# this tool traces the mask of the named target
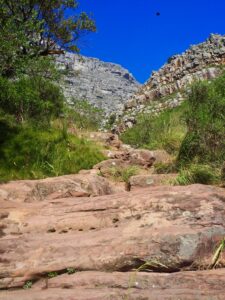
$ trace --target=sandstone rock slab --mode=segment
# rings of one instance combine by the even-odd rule
[[[208,268],[216,246],[225,234],[225,196],[224,189],[209,186],[197,185],[183,187],[153,187],[129,193],[123,193],[92,198],[65,198],[32,203],[19,201],[1,200],[0,251],[1,255],[0,264],[0,288],[19,288],[28,280],[37,280],[50,272],[56,272],[60,274],[70,267],[85,272],[89,270],[104,272],[127,272],[139,267],[146,262],[156,262],[148,269],[157,272],[173,272]],[[224,266],[223,259],[220,266]]]
[[[14,201],[30,202],[72,197],[80,197],[95,196],[114,193],[115,189],[107,180],[98,176],[87,171],[89,174],[83,174],[67,175],[58,177],[48,178],[40,180],[30,180],[12,181],[8,183],[0,185],[0,199]]]

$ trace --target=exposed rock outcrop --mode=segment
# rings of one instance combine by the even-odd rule
[[[96,196],[110,194],[116,192],[115,187],[110,184],[106,179],[100,177],[95,174],[81,174],[71,175],[67,175],[53,178],[49,178],[41,180],[30,180],[12,181],[9,183],[0,185],[0,200],[14,201],[31,202],[50,200],[61,198],[75,197],[79,197]]]
[[[225,35],[212,34],[205,42],[191,47],[181,55],[175,55],[168,59],[168,62],[161,68],[157,72],[153,72],[150,78],[129,101],[125,104],[124,115],[122,122],[126,127],[132,127],[136,119],[136,115],[140,112],[156,114],[168,108],[173,108],[181,104],[185,97],[185,93],[188,86],[196,80],[208,80],[216,78],[220,75],[225,64]]]
[[[28,203],[18,199],[8,200],[0,200],[0,236],[0,289],[16,288],[12,291],[0,290],[0,299],[19,300],[33,299],[44,300],[57,299],[74,299],[74,294],[78,300],[97,299],[123,299],[128,295],[130,299],[199,299],[209,299],[213,294],[213,299],[224,299],[224,269],[209,271],[185,272],[197,269],[207,269],[210,265],[215,246],[225,235],[224,219],[225,215],[225,195],[223,189],[209,186],[195,185],[186,187],[152,187],[129,193],[125,192],[112,195],[79,198],[75,197],[65,198]],[[28,290],[23,292],[22,288],[27,281],[31,281],[34,285]],[[145,264],[144,273],[137,273],[132,270]],[[71,269],[78,272],[73,275],[68,275]],[[219,267],[225,266],[223,259]],[[159,274],[155,272],[163,272],[168,274]],[[50,279],[52,273],[56,278]],[[146,273],[152,270],[152,274]]]
[[[103,62],[97,59],[70,53],[66,53],[65,55],[62,55],[57,58],[57,63],[60,69],[65,70],[67,74],[65,75],[63,85],[64,92],[67,100],[74,98],[78,100],[85,100],[97,107],[104,110],[108,114],[114,113],[120,111],[122,111],[124,103],[137,91],[140,85],[129,71],[117,64]]]

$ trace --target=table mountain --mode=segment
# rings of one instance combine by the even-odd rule
[[[123,110],[123,105],[138,89],[140,85],[129,71],[117,64],[100,61],[99,59],[87,57],[66,52],[65,55],[60,55],[57,59],[57,63],[59,68],[66,71],[63,84],[64,93],[69,102],[73,98],[79,100],[86,100],[95,106],[104,110],[108,114],[109,114]]]

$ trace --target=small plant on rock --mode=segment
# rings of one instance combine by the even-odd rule
[[[53,278],[59,275],[58,274],[57,272],[50,272],[47,274],[48,278]]]
[[[122,181],[126,183],[128,183],[131,176],[137,175],[138,171],[138,167],[134,166],[129,166],[125,168],[119,167],[112,167],[110,170],[110,174],[113,178],[114,180],[118,181]]]
[[[72,267],[68,267],[67,269],[67,273],[70,275],[76,273],[76,269]]]
[[[31,288],[33,284],[32,281],[29,281],[25,282],[25,283],[23,287],[23,289],[30,289]]]
[[[210,269],[211,269],[215,268],[220,261],[221,257],[222,254],[225,249],[225,239],[224,237],[218,246],[212,259],[212,263],[210,267]]]

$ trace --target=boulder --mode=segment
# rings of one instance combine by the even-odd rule
[[[130,164],[137,165],[147,168],[151,167],[154,163],[156,159],[154,155],[154,152],[152,151],[141,149],[134,149],[129,152],[128,161],[129,159]]]
[[[12,181],[8,183],[0,185],[0,200],[7,200],[14,201],[29,202],[44,201],[53,199],[73,197],[78,197],[97,196],[101,195],[110,194],[116,192],[115,188],[105,179],[100,177],[95,174],[89,173],[91,172],[86,170],[87,174],[82,174],[68,175],[52,178],[48,178],[40,180],[36,180]]]
[[[133,176],[129,179],[130,189],[132,190],[136,188],[143,188],[151,186],[167,185],[171,185],[171,181],[177,178],[177,174],[149,174],[147,175],[139,175]]]

